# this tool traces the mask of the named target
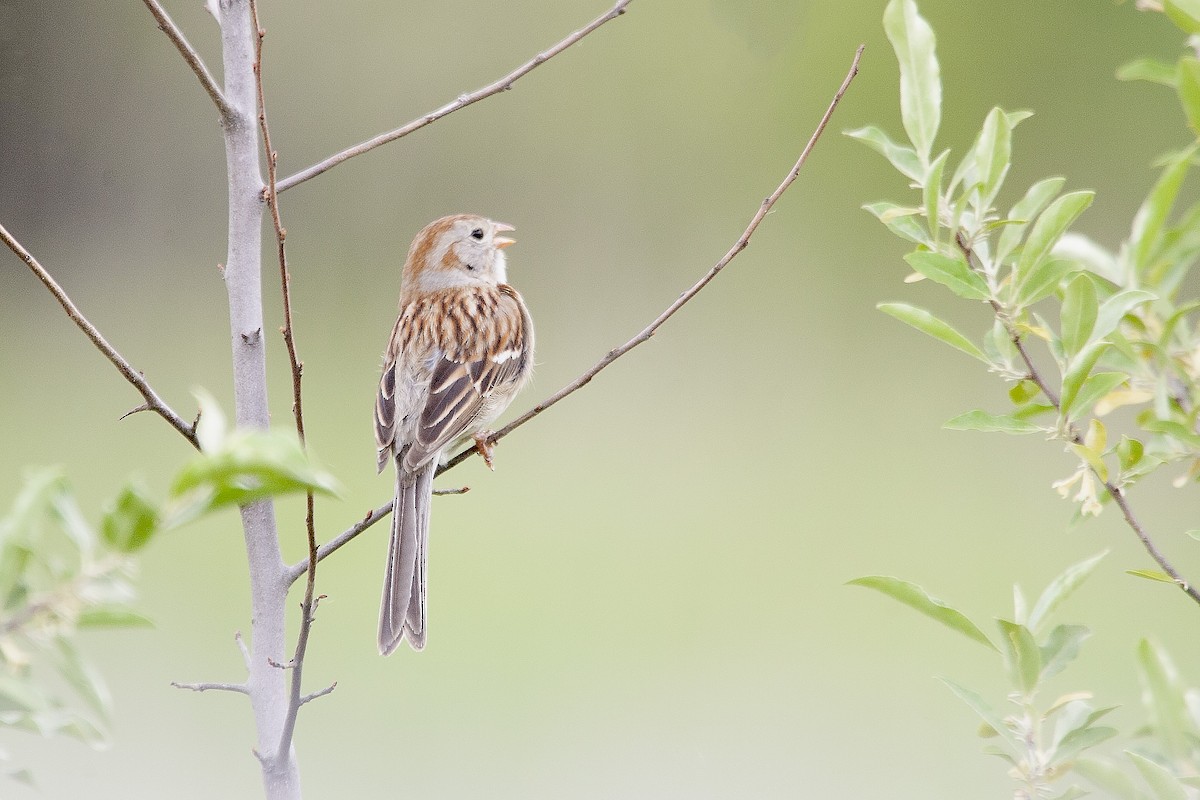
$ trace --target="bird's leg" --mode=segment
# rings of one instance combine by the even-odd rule
[[[494,452],[493,431],[481,431],[473,435],[476,450],[483,459],[485,464],[490,470],[494,471],[493,456]]]

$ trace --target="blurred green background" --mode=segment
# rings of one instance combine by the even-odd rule
[[[896,63],[879,25],[884,2],[636,0],[628,13],[499,95],[283,195],[311,446],[345,484],[345,498],[318,504],[318,530],[327,539],[390,496],[391,476],[376,477],[370,416],[380,354],[394,316],[400,262],[415,230],[441,214],[473,210],[518,226],[509,272],[538,321],[538,373],[514,411],[545,397],[638,330],[721,256],[795,159],[862,41],[863,69],[799,180],[730,269],[650,342],[501,445],[494,476],[475,461],[452,473],[471,493],[436,501],[432,533],[430,647],[380,659],[374,637],[386,533],[380,525],[321,567],[322,604],[305,673],[311,690],[337,680],[335,694],[303,709],[296,743],[308,796],[655,798],[1009,796],[1001,762],[980,755],[974,715],[932,677],[944,673],[1002,703],[1003,679],[989,654],[846,579],[877,572],[912,578],[982,621],[1008,611],[1014,579],[1033,593],[1068,564],[1107,547],[1115,551],[1060,616],[1095,628],[1081,664],[1056,679],[1063,689],[1092,689],[1127,731],[1142,721],[1132,651],[1140,634],[1157,635],[1183,665],[1200,657],[1194,612],[1180,594],[1122,573],[1150,564],[1114,511],[1079,528],[1049,483],[1073,471],[1073,459],[1043,441],[940,431],[942,421],[972,407],[1004,408],[1003,386],[974,363],[874,310],[878,300],[913,301],[980,332],[989,318],[931,285],[904,286],[903,247],[859,205],[909,196],[883,159],[838,132],[876,121],[899,136]],[[77,303],[176,408],[190,415],[197,385],[231,405],[225,294],[215,266],[225,258],[224,157],[215,111],[141,3],[88,0],[0,1],[0,219],[58,277]],[[962,153],[991,105],[1037,112],[1018,129],[1006,206],[1033,180],[1053,173],[1099,194],[1079,229],[1115,248],[1153,175],[1151,161],[1188,138],[1169,90],[1115,81],[1115,67],[1145,53],[1173,59],[1181,39],[1162,18],[1109,2],[924,0],[920,7],[937,32],[945,89],[941,144]],[[261,797],[249,708],[241,696],[182,693],[168,682],[242,678],[233,632],[248,629],[246,573],[238,517],[229,513],[155,541],[142,560],[142,604],[158,628],[88,636],[87,644],[114,689],[118,723],[110,751],[7,734],[0,743],[35,771],[47,797]],[[361,3],[263,2],[268,108],[283,175],[491,81],[606,9],[608,1]],[[0,500],[9,501],[26,464],[64,463],[87,508],[94,510],[133,472],[161,493],[190,449],[155,417],[116,418],[139,401],[14,256],[0,255]],[[1132,502],[1184,573],[1200,574],[1196,544],[1178,534],[1196,525],[1197,501],[1161,476],[1136,489]],[[165,5],[217,71],[217,29],[196,0]],[[278,424],[291,420],[283,347],[271,338],[272,396]],[[302,504],[281,508],[289,559],[302,556]],[[280,315],[267,253],[270,331]]]

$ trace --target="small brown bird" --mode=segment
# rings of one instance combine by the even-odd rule
[[[391,654],[405,635],[414,651],[422,649],[426,641],[426,557],[433,475],[451,445],[472,438],[490,468],[491,452],[484,429],[504,411],[532,371],[534,336],[531,317],[519,293],[507,284],[505,250],[515,240],[499,235],[514,230],[512,226],[473,215],[454,215],[431,222],[414,238],[403,267],[398,317],[387,345],[375,409],[375,428],[380,472],[390,458],[395,460],[396,480],[390,544],[381,608],[378,643],[381,654]]]

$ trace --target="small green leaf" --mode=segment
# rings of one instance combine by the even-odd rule
[[[1049,800],[1077,800],[1088,795],[1088,792],[1078,787],[1073,785],[1057,795],[1052,796]]]
[[[1009,396],[1012,402],[1016,405],[1021,405],[1037,397],[1042,392],[1036,383],[1031,380],[1020,380],[1013,385],[1009,390]]]
[[[1014,251],[1021,240],[1029,223],[1058,195],[1065,183],[1065,178],[1054,177],[1041,180],[1029,188],[1024,197],[1013,206],[1008,215],[1009,224],[1005,226],[1001,232],[997,246],[995,259],[997,263],[1006,263],[1009,255]]]
[[[941,193],[944,167],[950,153],[947,149],[933,161],[923,181],[923,195],[927,226],[931,238],[936,242],[940,240],[941,226]],[[957,223],[950,223],[952,227]]]
[[[98,671],[84,659],[72,642],[65,638],[58,637],[54,651],[56,667],[63,678],[86,703],[103,719],[107,719],[112,708],[112,699],[109,691]]]
[[[1117,447],[1117,453],[1122,472],[1128,471],[1132,469],[1142,460],[1144,453],[1144,445],[1140,440],[1128,437],[1123,435]]]
[[[1089,557],[1070,566],[1052,580],[1038,598],[1030,614],[1028,626],[1032,631],[1037,632],[1053,611],[1064,601],[1090,576],[1109,551],[1105,550],[1093,556]]]
[[[979,348],[950,325],[922,309],[902,303],[882,303],[877,305],[878,309],[922,332],[939,340],[985,363],[989,363]]]
[[[1131,760],[1158,800],[1188,800],[1187,792],[1183,784],[1169,771],[1159,764],[1139,754],[1126,750],[1125,754]]]
[[[1069,362],[1068,368],[1063,377],[1060,399],[1060,412],[1064,418],[1069,419],[1074,416],[1074,405],[1081,389],[1099,359],[1111,345],[1103,340],[1088,345]]]
[[[1123,771],[1105,759],[1097,759],[1086,757],[1082,757],[1075,760],[1073,767],[1073,771],[1120,800],[1146,800],[1145,794],[1137,788],[1132,779]]]
[[[1063,279],[1081,268],[1074,260],[1052,256],[1042,260],[1027,273],[1021,275],[1021,280],[1014,290],[1015,305],[1021,308],[1026,307],[1053,294],[1058,288]]]
[[[998,622],[1006,647],[1007,660],[1015,683],[1027,697],[1036,690],[1042,669],[1041,656],[1040,651],[1028,627],[1001,618]]]
[[[1164,0],[1163,9],[1170,20],[1181,30],[1190,35],[1200,34],[1200,2],[1196,0]]]
[[[1019,743],[1011,729],[1006,725],[1001,717],[982,698],[979,694],[944,677],[939,678],[985,722],[990,727],[1016,752],[1024,752],[1024,748]]]
[[[1090,636],[1090,630],[1084,625],[1057,625],[1050,633],[1045,644],[1041,646],[1042,678],[1047,679],[1059,673],[1077,657],[1082,642]]]
[[[989,292],[987,285],[983,278],[967,264],[964,258],[952,258],[936,252],[924,251],[916,251],[905,256],[905,261],[918,273],[948,288],[961,297],[968,299],[982,300],[988,298]]]
[[[1126,382],[1129,376],[1124,373],[1112,372],[1103,372],[1089,375],[1080,388],[1072,405],[1070,419],[1077,419],[1082,415],[1090,413],[1096,402]]]
[[[141,549],[150,539],[159,527],[160,513],[155,503],[150,499],[145,489],[138,484],[131,484],[124,487],[116,499],[107,505],[101,527],[104,541],[118,552],[131,553]]]
[[[863,208],[874,215],[894,234],[901,238],[916,244],[931,248],[935,245],[928,232],[918,219],[921,213],[921,209],[908,207],[902,207],[896,204],[884,201],[864,205]]]
[[[1002,109],[996,107],[991,110],[985,120],[974,147],[975,173],[979,189],[979,209],[984,210],[988,209],[1002,185],[1011,163],[1011,141],[1012,127]]]
[[[1166,652],[1148,639],[1142,639],[1138,645],[1136,654],[1139,677],[1143,687],[1143,701],[1157,739],[1171,761],[1178,762],[1190,758],[1191,742],[1195,740],[1197,731],[1188,711],[1189,706],[1186,695],[1186,690],[1173,663]],[[1167,582],[1173,583],[1169,577],[1163,576]]]
[[[113,628],[144,627],[153,628],[154,624],[151,619],[126,607],[117,605],[104,605],[87,608],[80,612],[77,622],[78,628]]]
[[[855,130],[845,132],[846,135],[863,143],[882,155],[901,173],[915,182],[922,182],[925,176],[920,160],[915,150],[911,147],[894,142],[886,133],[876,126],[866,126]]]
[[[1067,285],[1061,311],[1061,339],[1065,353],[1069,356],[1073,356],[1081,350],[1089,340],[1095,327],[1098,310],[1098,305],[1095,284],[1086,274],[1079,274]]]
[[[1163,85],[1173,88],[1177,86],[1177,69],[1175,65],[1166,63],[1155,59],[1143,58],[1131,61],[1118,68],[1116,76],[1119,80],[1128,81],[1146,81]]]
[[[885,594],[977,642],[995,650],[995,646],[981,630],[962,613],[950,607],[942,601],[931,596],[919,585],[893,577],[876,575],[862,577],[849,581],[847,585],[854,585],[874,589]]]
[[[1132,576],[1158,582],[1173,584],[1175,583],[1174,579],[1162,571],[1145,569],[1129,569],[1124,572]]]
[[[1176,90],[1189,126],[1193,132],[1200,133],[1200,60],[1191,57],[1180,59],[1178,63],[1177,81]]]
[[[905,129],[923,164],[927,164],[940,122],[941,110],[941,90],[940,71],[935,52],[936,43],[933,29],[919,14],[916,3],[911,0],[890,0],[884,11],[883,22],[885,31],[898,59],[900,72],[901,115]]]
[[[1132,289],[1126,289],[1116,293],[1104,301],[1099,307],[1093,333],[1091,338],[1096,339],[1105,337],[1117,329],[1119,324],[1124,317],[1140,305],[1157,299],[1155,295],[1147,291]]]
[[[1082,752],[1098,745],[1117,735],[1118,731],[1114,728],[1102,726],[1078,728],[1064,737],[1054,755],[1054,764],[1061,764],[1071,761]]]
[[[1042,431],[1042,427],[1010,415],[1001,415],[991,414],[982,410],[972,410],[951,419],[944,423],[942,427],[951,430],[970,430],[988,432],[998,432],[1015,435],[1035,433]]]
[[[1034,223],[1019,257],[1014,271],[1017,285],[1021,283],[1021,277],[1040,265],[1041,261],[1049,256],[1051,249],[1062,235],[1078,217],[1092,202],[1095,193],[1088,191],[1076,191],[1057,198],[1040,214]]]
[[[1153,254],[1160,245],[1164,226],[1190,168],[1198,146],[1194,145],[1170,157],[1157,181],[1135,215],[1129,239],[1133,265],[1140,274],[1150,266]]]

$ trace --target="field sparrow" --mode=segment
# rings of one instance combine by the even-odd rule
[[[391,654],[405,635],[414,651],[422,649],[426,640],[426,555],[433,476],[440,461],[454,443],[473,438],[490,467],[491,461],[484,428],[500,415],[531,374],[534,338],[531,317],[519,293],[506,283],[505,249],[515,240],[499,235],[514,228],[474,215],[454,215],[431,222],[414,238],[403,267],[398,317],[387,345],[375,409],[375,428],[380,472],[390,458],[395,460],[396,480],[390,543],[379,625],[378,643],[381,654]]]

